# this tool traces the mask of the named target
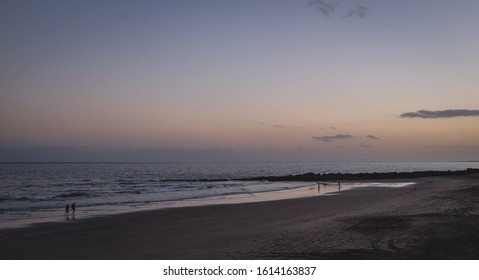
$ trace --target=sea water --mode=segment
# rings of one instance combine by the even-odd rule
[[[263,176],[276,176],[300,174],[310,172],[323,174],[328,173],[404,172],[435,170],[435,171],[462,170],[469,168],[479,168],[479,162],[439,162],[434,163],[6,163],[0,164],[0,229],[42,222],[78,219],[94,216],[128,212],[140,210],[212,204],[248,202],[304,196],[317,195],[316,183],[308,182],[241,181],[236,179]],[[64,215],[65,206],[74,202],[77,207],[75,217]],[[343,185],[343,189],[354,186],[354,184]],[[327,192],[328,188],[326,184],[322,192]],[[333,184],[329,190],[336,190]],[[387,186],[383,182],[379,186]]]

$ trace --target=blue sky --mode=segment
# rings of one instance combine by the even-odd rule
[[[266,0],[262,1],[1,1],[0,6],[0,131],[0,146],[6,148],[40,146],[123,148],[223,149],[256,154],[276,154],[282,160],[394,160],[400,157],[461,160],[476,159],[479,155],[478,117],[474,115],[436,118],[402,118],[401,114],[426,110],[443,112],[460,109],[473,112],[479,108],[477,69],[479,64],[478,1],[458,1],[436,0],[402,1],[357,0],[337,1]],[[331,5],[335,9],[325,16],[319,9],[321,4]],[[364,10],[364,18],[353,11]],[[333,139],[326,142],[317,139]]]

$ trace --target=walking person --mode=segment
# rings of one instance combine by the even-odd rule
[[[70,207],[68,203],[65,208],[65,216],[69,216]]]
[[[71,205],[72,214],[74,217],[76,208],[75,202]]]

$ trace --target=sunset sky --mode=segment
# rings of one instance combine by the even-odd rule
[[[475,0],[323,0],[263,0],[79,1],[41,1],[1,0],[0,8],[0,148],[4,150],[33,147],[88,147],[94,149],[176,149],[195,150],[216,149],[254,156],[255,160],[306,161],[383,160],[479,160],[479,1]]]

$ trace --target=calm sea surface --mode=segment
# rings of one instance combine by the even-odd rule
[[[37,164],[33,163],[23,164],[0,164],[0,228],[30,224],[37,222],[64,220],[64,205],[75,202],[77,206],[76,219],[86,217],[139,210],[166,207],[178,207],[182,202],[194,200],[206,202],[216,198],[225,198],[291,190],[312,186],[310,182],[275,183],[259,181],[234,181],[234,179],[260,176],[300,174],[308,172],[327,173],[394,172],[436,170],[463,170],[469,168],[479,168],[479,162],[437,162],[435,163],[112,163],[81,163]],[[226,180],[216,181],[186,182],[195,179],[214,180]],[[67,217],[69,221],[74,217]]]

